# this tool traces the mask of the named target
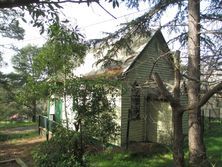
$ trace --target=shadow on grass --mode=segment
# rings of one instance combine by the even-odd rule
[[[89,160],[91,165],[97,167],[122,167],[172,167],[173,165],[173,160],[171,153],[160,154],[154,153],[156,154],[138,154],[127,152],[117,152],[119,153],[111,152],[103,152],[105,153],[101,153],[91,156],[90,156]]]

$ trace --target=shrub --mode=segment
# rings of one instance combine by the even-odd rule
[[[84,148],[81,147],[81,141],[80,134],[72,131],[70,131],[62,127],[56,127],[55,132],[50,140],[40,145],[40,147],[36,149],[33,153],[33,158],[35,162],[36,166],[47,167],[80,167],[87,166],[87,164],[85,160],[84,159]],[[82,142],[84,146],[86,142],[84,137],[82,141]]]

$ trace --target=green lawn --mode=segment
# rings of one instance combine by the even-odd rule
[[[0,130],[8,128],[25,127],[28,126],[36,125],[36,123],[28,121],[0,121]]]
[[[90,164],[94,167],[172,167],[173,165],[173,158],[171,153],[169,152],[164,154],[158,153],[150,155],[146,154],[146,155],[133,154],[124,152],[120,153],[119,151],[118,153],[112,152],[105,152],[103,153],[97,154],[89,157]],[[205,132],[205,142],[207,150],[207,154],[210,162],[214,167],[221,167],[222,165],[222,124],[216,122],[211,125],[211,129],[210,129]],[[185,151],[185,157],[187,163],[188,155],[188,150],[186,146]]]
[[[212,166],[216,166],[221,167],[222,165],[222,124],[219,122],[213,122],[209,130],[207,130],[207,132],[205,136],[205,142],[207,150],[207,154],[209,159],[212,164]]]
[[[7,121],[1,121],[0,124],[0,142],[9,141],[10,139],[10,141],[18,139],[22,139],[29,138],[33,137],[38,136],[37,128],[34,127],[37,126],[36,123],[30,122],[25,122]]]
[[[136,155],[128,153],[102,153],[104,154],[100,154],[92,156],[91,156],[89,161],[90,161],[91,166],[96,167],[171,167],[173,166],[172,155],[168,154],[158,155]]]

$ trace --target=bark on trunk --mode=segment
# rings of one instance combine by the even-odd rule
[[[32,111],[32,122],[36,122],[36,118],[37,108],[37,104],[36,100],[33,100],[32,105],[33,105],[32,108],[33,106]]]
[[[173,148],[173,152],[174,166],[179,167],[184,167],[184,157],[183,146],[183,142],[184,140],[183,135],[182,120],[183,114],[180,109],[176,108],[172,108],[173,112],[173,116],[174,132],[174,137]]]
[[[191,166],[200,166],[202,162],[206,159],[206,154],[203,139],[201,124],[201,113],[199,105],[200,99],[199,94],[200,96],[200,23],[200,0],[189,0],[188,5],[188,19],[189,23],[188,24],[189,28],[188,37],[188,76],[193,79],[189,79],[188,84],[188,104],[190,109],[189,112],[189,130],[188,134],[189,142],[189,161]]]
[[[174,136],[173,151],[174,165],[177,167],[183,167],[184,165],[184,161],[183,142],[184,139],[183,134],[183,113],[182,108],[180,102],[180,83],[181,79],[180,70],[180,52],[178,51],[176,51],[174,55],[174,78],[175,76],[174,83],[174,87],[173,91],[174,99],[171,103],[173,118],[172,117],[174,132]]]

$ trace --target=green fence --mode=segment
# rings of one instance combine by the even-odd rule
[[[46,132],[45,134],[46,134],[47,141],[49,138],[49,132],[51,132],[52,134],[54,127],[55,129],[56,125],[60,125],[58,123],[52,120],[49,120],[48,117],[40,115],[38,117],[38,125],[39,135],[40,135],[42,130]]]

